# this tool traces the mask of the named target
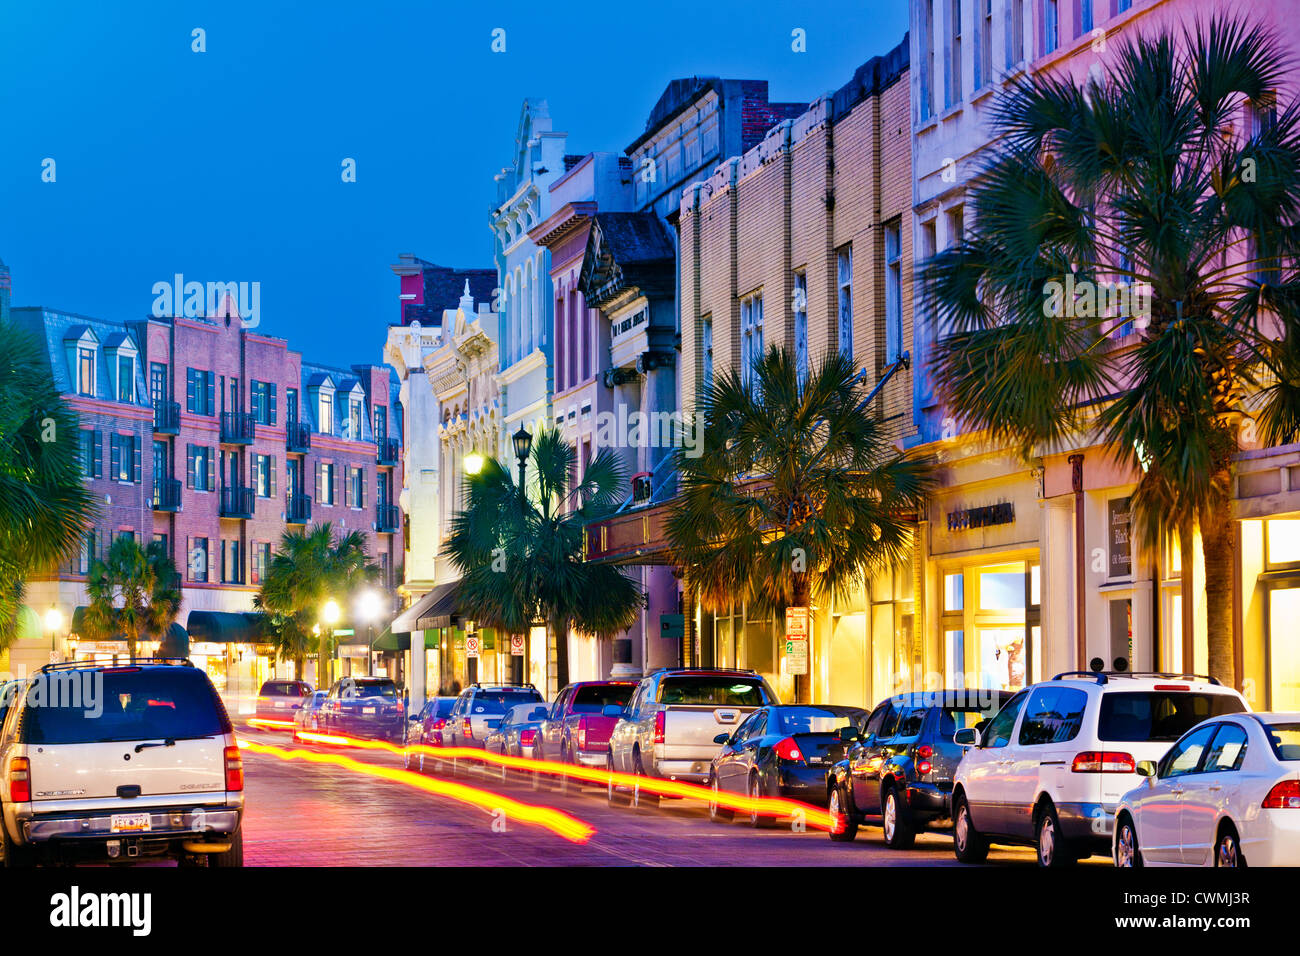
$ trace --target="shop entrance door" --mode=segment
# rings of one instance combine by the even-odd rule
[[[1296,621],[1300,620],[1300,587],[1277,587],[1269,590],[1269,655],[1268,659],[1269,691],[1268,708],[1273,711],[1290,712],[1300,710],[1300,642],[1296,635]]]

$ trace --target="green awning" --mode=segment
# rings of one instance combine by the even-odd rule
[[[84,640],[88,639],[85,633],[85,617],[88,610],[88,606],[79,606],[75,608],[72,618],[70,633],[76,635]],[[119,633],[111,638],[111,640],[120,641],[125,640],[125,636]]]
[[[16,639],[37,639],[45,637],[44,631],[41,619],[37,612],[27,605],[20,605],[17,612],[16,621]]]
[[[247,612],[227,612],[194,610],[190,612],[187,624],[189,639],[194,642],[213,643],[262,643],[265,639],[262,634],[261,625],[262,620],[261,615]]]
[[[190,642],[187,630],[178,623],[172,622],[160,644],[158,654],[162,657],[188,657],[190,650]]]
[[[382,634],[376,638],[373,644],[373,649],[379,651],[405,651],[411,648],[411,636],[409,632],[401,632],[395,633],[386,628]]]

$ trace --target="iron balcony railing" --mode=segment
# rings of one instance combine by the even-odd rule
[[[377,464],[381,466],[391,466],[396,465],[400,450],[397,438],[385,438],[377,441]]]
[[[255,417],[252,413],[244,412],[222,412],[221,416],[220,429],[220,441],[224,444],[236,444],[245,445],[250,444],[254,441],[255,433]]]
[[[299,493],[287,493],[286,498],[286,523],[304,525],[311,521],[312,509],[312,497]]]
[[[255,513],[255,497],[253,488],[226,486],[221,489],[220,516],[226,518],[251,519]]]
[[[308,424],[302,422],[288,421],[286,425],[286,450],[291,453],[305,453],[309,451],[311,446],[311,431]]]
[[[153,429],[155,433],[171,435],[179,435],[180,427],[180,406],[178,402],[157,399],[153,401],[154,423]]]
[[[178,512],[181,508],[181,483],[179,479],[155,479],[153,490],[153,510],[163,512]]]
[[[377,505],[377,511],[376,530],[381,533],[396,533],[400,523],[400,509],[393,505]]]

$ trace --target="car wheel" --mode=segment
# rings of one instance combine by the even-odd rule
[[[750,810],[749,819],[750,826],[757,829],[769,828],[775,825],[774,817],[762,813],[755,808]],[[748,783],[748,796],[753,800],[761,800],[764,796],[759,775],[751,772]]]
[[[718,801],[719,787],[716,775],[711,772],[709,784],[712,795],[709,804],[709,815],[711,820],[716,823],[723,823],[730,822],[734,817],[734,810],[721,807]]]
[[[235,832],[229,849],[220,853],[208,854],[209,867],[243,867],[242,828]]]
[[[1049,868],[1073,865],[1078,860],[1072,848],[1062,835],[1059,821],[1054,806],[1048,804],[1039,815],[1035,831],[1038,862],[1040,866]]]
[[[612,752],[607,755],[607,763],[606,765],[609,776],[607,780],[607,799],[610,806],[618,806],[624,803],[624,799],[614,779],[615,772]]]
[[[984,862],[987,857],[989,846],[987,838],[978,832],[974,825],[966,799],[959,795],[956,799],[956,810],[954,814],[954,853],[959,862],[975,864]]]
[[[829,834],[831,840],[837,842],[851,842],[856,836],[858,829],[858,825],[850,816],[848,810],[849,803],[842,792],[842,788],[837,785],[831,789],[828,801],[828,809],[832,824]]]
[[[1131,819],[1126,816],[1121,821],[1116,834],[1114,850],[1114,865],[1118,868],[1134,868],[1143,866],[1142,858],[1139,850],[1135,827]]]
[[[35,865],[35,852],[32,847],[15,844],[10,838],[7,829],[0,819],[0,851],[3,855],[2,865],[7,868],[29,867]]]
[[[638,778],[638,782],[633,789],[631,801],[633,807],[638,809],[645,808],[653,809],[659,806],[660,800],[659,795],[642,789],[639,780],[647,777],[642,762],[640,752],[636,751],[634,755],[634,774]]]
[[[900,800],[897,788],[891,786],[886,789],[882,806],[884,843],[891,849],[899,850],[911,848],[915,841],[915,831],[909,811]]]
[[[1214,865],[1218,867],[1243,867],[1247,865],[1244,855],[1241,850],[1238,834],[1231,823],[1224,823],[1215,848]]]

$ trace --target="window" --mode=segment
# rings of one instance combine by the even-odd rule
[[[240,562],[240,548],[238,540],[223,540],[221,543],[222,583],[237,584],[243,583]]]
[[[363,435],[362,423],[363,419],[362,402],[354,399],[349,402],[349,426],[348,437],[358,441],[362,439]]]
[[[933,78],[935,73],[933,31],[934,6],[935,0],[924,0],[920,5],[920,21],[918,28],[921,40],[919,114],[919,119],[923,121],[929,118],[933,111]]]
[[[852,283],[852,245],[845,247],[838,252],[837,277],[838,301],[838,345],[840,353],[851,360],[854,354],[853,345],[853,325],[852,310],[853,306]]]
[[[885,251],[885,363],[891,364],[897,361],[901,354],[903,333],[902,322],[901,241],[901,223],[897,222],[886,225],[884,239]]]
[[[268,570],[271,557],[271,544],[267,542],[254,542],[253,547],[253,564],[251,584],[259,584],[264,581]]]
[[[128,403],[133,403],[135,399],[134,378],[134,358],[127,356],[119,356],[117,373],[118,381],[118,401]]]
[[[346,490],[348,500],[345,504],[355,509],[359,509],[365,507],[365,470],[361,467],[347,467],[348,478]]]
[[[1245,729],[1235,723],[1225,723],[1220,725],[1206,758],[1204,772],[1208,773],[1236,771],[1240,769],[1247,750],[1247,734]]]
[[[102,432],[92,429],[80,429],[81,444],[79,453],[82,476],[86,478],[97,478],[102,477]]]
[[[298,389],[294,388],[286,388],[286,417],[287,423],[295,423],[299,420],[298,411]]]
[[[263,498],[271,498],[276,496],[276,461],[274,456],[257,454],[253,456],[254,476],[254,484],[257,496]]]
[[[209,539],[205,537],[196,537],[191,539],[191,545],[188,556],[188,564],[190,580],[195,582],[206,583],[208,579]]]
[[[210,416],[214,414],[215,402],[214,376],[211,371],[187,368],[187,409],[190,413]]]
[[[992,56],[991,43],[993,18],[992,13],[992,0],[978,0],[980,13],[976,21],[977,37],[975,72],[975,88],[979,89],[989,85],[992,79]]]
[[[1008,702],[989,723],[982,734],[983,746],[994,748],[1003,747],[1010,743],[1011,736],[1015,723],[1020,711],[1026,700],[1027,692],[1022,690]]]
[[[1057,744],[1072,740],[1078,735],[1088,700],[1088,694],[1080,689],[1058,686],[1046,686],[1035,690],[1030,698],[1017,740],[1021,745]]]
[[[162,363],[150,362],[150,381],[149,386],[151,403],[156,404],[166,400],[168,392],[167,387],[167,365]]]
[[[1058,0],[1044,0],[1044,53],[1052,53],[1058,46]]]
[[[1161,761],[1158,770],[1158,777],[1165,778],[1180,776],[1196,772],[1201,763],[1201,759],[1212,737],[1217,729],[1217,725],[1211,725],[1199,729],[1174,745]]]
[[[949,67],[947,71],[947,88],[948,96],[945,106],[950,107],[962,100],[962,47],[961,0],[950,0],[949,19],[950,34],[949,49]]]
[[[374,407],[374,439],[377,443],[384,441],[387,437],[387,410],[386,406],[379,405]]]
[[[318,404],[318,431],[323,434],[333,434],[333,393],[322,390],[319,395]]]
[[[322,505],[333,506],[335,502],[334,463],[318,462],[316,468],[316,498]]]
[[[1132,0],[1116,0],[1116,13],[1124,12],[1130,9],[1132,4]]]
[[[109,476],[112,480],[125,483],[136,483],[140,482],[141,462],[141,447],[135,436],[128,435],[112,434],[110,438],[110,469]]]
[[[761,292],[744,298],[741,304],[741,357],[742,367],[741,372],[742,382],[752,386],[754,379],[754,366],[763,356],[763,300]]]
[[[1006,65],[1009,70],[1024,60],[1024,0],[1009,0],[1007,9],[1009,18],[1007,30],[1006,57]]]
[[[93,397],[95,393],[96,366],[96,349],[83,347],[78,349],[78,391],[80,395]]]
[[[1107,742],[1133,742],[1174,741],[1197,724],[1209,718],[1243,712],[1245,708],[1235,695],[1221,694],[1191,693],[1176,691],[1146,691],[1142,692],[1111,692],[1103,694],[1098,721],[1098,739]]]
[[[794,274],[792,305],[794,323],[794,339],[797,374],[800,386],[807,380],[809,360],[808,351],[807,290],[806,272],[800,271]]]
[[[211,447],[189,444],[187,448],[187,487],[199,491],[215,491],[215,458]]]
[[[892,738],[895,734],[898,728],[903,711],[898,707],[891,706],[884,719],[879,729],[878,738],[882,740]]]
[[[78,571],[82,574],[88,573],[90,566],[93,562],[96,556],[95,552],[96,538],[94,530],[85,532],[80,551]]]
[[[704,394],[713,385],[714,367],[713,338],[713,320],[711,315],[705,315],[701,322],[701,350],[703,367],[702,372],[702,382],[701,393]]]
[[[276,391],[276,384],[251,379],[250,384],[250,401],[256,422],[260,424],[273,426],[277,424]]]

